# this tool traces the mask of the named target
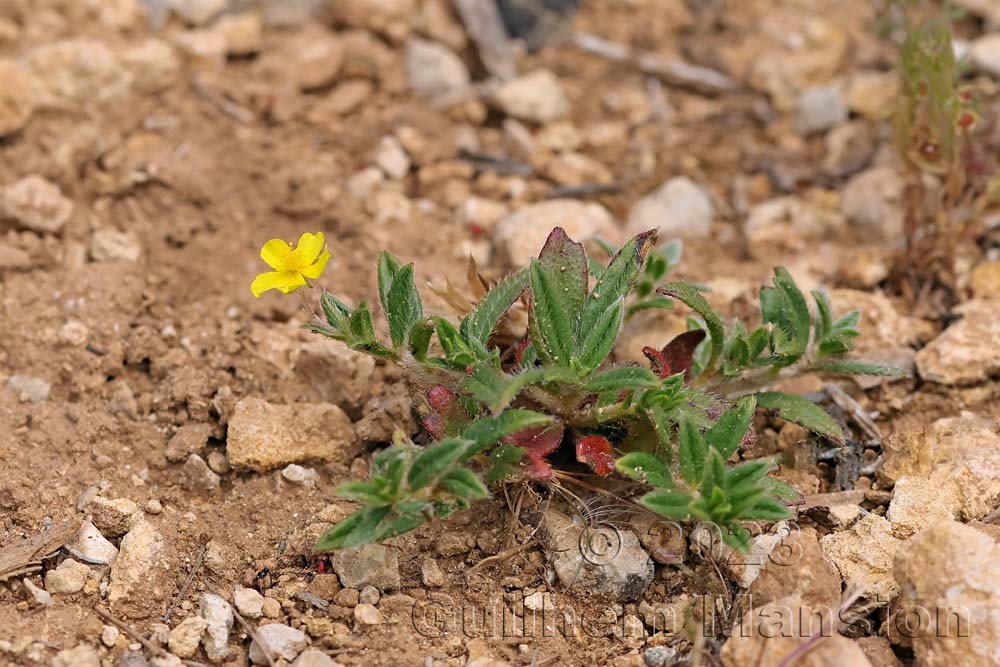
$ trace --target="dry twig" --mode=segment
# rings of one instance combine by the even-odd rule
[[[170,655],[165,649],[150,641],[140,633],[133,628],[106,611],[98,607],[93,607],[94,612],[104,620],[114,625],[140,644],[153,655],[158,656],[166,657]],[[189,667],[207,667],[204,663],[188,660],[182,660],[183,664]]]
[[[164,622],[168,622],[173,609],[184,597],[194,578],[203,563],[205,555],[207,551],[207,544],[202,546],[198,556],[187,577],[181,589],[173,599],[160,619]]]
[[[0,550],[0,583],[13,577],[36,572],[41,569],[41,561],[53,554],[65,544],[73,535],[79,526],[73,522],[67,522],[56,528],[50,528],[43,532],[10,545]]]
[[[740,85],[728,76],[713,69],[692,64],[677,58],[665,58],[654,53],[634,50],[624,45],[610,41],[592,34],[578,33],[571,36],[571,43],[581,50],[614,62],[630,65],[642,72],[659,78],[669,84],[709,93],[732,92],[740,89]]]
[[[476,571],[489,564],[506,561],[519,553],[527,550],[540,543],[533,539],[500,552],[492,556],[485,558],[466,571],[465,575],[466,579]]]
[[[265,643],[260,641],[259,637],[252,626],[248,623],[235,607],[231,605],[232,611],[234,616],[252,641],[256,643],[267,660],[269,667],[276,667],[276,664]],[[213,593],[222,597],[218,590],[210,589]]]

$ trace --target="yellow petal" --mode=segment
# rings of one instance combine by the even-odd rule
[[[256,298],[263,293],[271,289],[277,289],[287,294],[307,284],[301,273],[293,271],[277,271],[259,274],[254,280],[251,285],[251,290]]]
[[[323,232],[318,232],[314,234],[308,233],[302,234],[294,251],[293,251],[299,263],[299,268],[305,267],[315,262],[323,250],[325,243]]]
[[[302,270],[302,274],[307,278],[312,279],[318,279],[322,274],[331,255],[328,249],[324,249],[321,255],[316,260],[314,263]]]
[[[293,252],[290,246],[284,241],[280,239],[272,239],[265,243],[261,250],[260,255],[263,260],[273,269],[280,271],[287,269],[292,257]]]

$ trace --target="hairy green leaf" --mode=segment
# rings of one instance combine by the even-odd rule
[[[385,479],[382,485],[370,481],[348,481],[341,484],[336,488],[336,493],[340,496],[364,504],[384,504],[391,499],[391,495],[388,499],[385,494],[386,489],[385,484]]]
[[[487,363],[480,363],[473,367],[470,374],[462,380],[459,386],[463,390],[471,394],[475,399],[488,406],[496,405],[501,403],[504,389],[507,383],[506,377]]]
[[[587,295],[588,279],[589,275],[585,253],[582,244],[572,241],[561,227],[555,227],[549,235],[541,251],[537,260],[551,280],[564,312],[568,314],[572,324],[571,328],[575,339],[577,332],[576,323]]]
[[[761,408],[776,410],[782,418],[800,425],[818,434],[826,437],[840,444],[844,444],[844,436],[840,427],[834,419],[821,408],[804,398],[798,396],[777,392],[762,392],[757,394],[757,403]]]
[[[761,499],[750,509],[744,512],[740,518],[746,520],[760,520],[777,521],[790,518],[792,515],[789,509],[774,499],[765,497]]]
[[[685,419],[680,422],[678,434],[678,462],[682,478],[690,485],[696,484],[701,478],[706,455],[706,445],[698,428],[689,419]]]
[[[511,434],[528,428],[547,425],[554,421],[553,417],[537,412],[521,409],[508,409],[497,415],[483,418],[474,423],[465,430],[462,437],[473,442],[473,446],[468,449],[463,457],[467,459],[500,441],[505,437]]]
[[[647,369],[633,366],[625,366],[610,369],[599,373],[590,378],[584,386],[585,390],[592,393],[602,393],[611,391],[632,389],[655,388],[660,386],[661,380],[654,373]]]
[[[383,312],[387,314],[390,308],[389,295],[391,288],[396,277],[402,267],[402,263],[393,255],[387,251],[384,251],[379,254],[377,265],[377,271],[379,294],[380,302],[383,308]]]
[[[320,538],[316,546],[316,551],[324,551],[354,547],[374,541],[376,527],[389,513],[391,509],[387,506],[368,506],[350,515],[336,524]]]
[[[413,355],[418,361],[422,361],[426,358],[435,328],[430,324],[425,321],[419,321],[412,326],[408,335],[409,345],[410,350]]]
[[[606,358],[611,351],[621,330],[624,318],[624,299],[620,299],[609,307],[601,316],[590,331],[581,332],[583,341],[579,354],[578,361],[582,374],[588,374],[597,368]]]
[[[654,490],[639,499],[640,504],[658,514],[671,519],[680,520],[687,520],[691,515],[690,505],[693,498],[686,494],[674,491]]]
[[[890,365],[875,364],[847,359],[833,359],[821,361],[812,366],[813,370],[826,371],[837,373],[853,375],[898,376],[903,375],[904,371],[898,367]]]
[[[418,490],[430,484],[447,468],[461,458],[471,443],[467,440],[456,438],[448,438],[435,443],[427,447],[414,459],[407,476],[408,483],[411,490]]]
[[[777,267],[772,283],[782,292],[784,300],[787,305],[787,316],[791,329],[790,333],[795,340],[801,342],[803,352],[809,341],[811,329],[811,317],[807,301],[790,274],[784,267]]]
[[[501,318],[517,300],[524,291],[528,283],[528,271],[524,269],[508,276],[492,287],[477,305],[473,311],[462,320],[460,330],[466,340],[476,340],[485,345],[488,341],[492,332]]]
[[[571,365],[575,346],[573,333],[572,312],[568,310],[559,282],[552,272],[537,259],[533,259],[529,267],[529,276],[532,293],[532,305],[529,317],[529,327],[532,339],[540,358],[547,362],[567,368]]]
[[[440,483],[448,492],[457,497],[469,500],[479,499],[488,497],[489,493],[486,487],[476,474],[465,468],[457,468],[442,476]]]
[[[522,371],[509,380],[503,388],[496,401],[490,404],[491,411],[497,412],[505,408],[526,388],[530,386],[537,386],[555,383],[569,384],[579,382],[578,374],[569,369],[557,367],[541,367]]]
[[[637,480],[658,488],[668,488],[672,486],[672,479],[667,465],[654,455],[644,452],[632,452],[617,459],[615,465],[618,470],[632,479]]]
[[[701,294],[699,288],[689,283],[673,282],[662,286],[657,292],[681,301],[701,316],[709,335],[711,348],[709,358],[701,370],[702,373],[711,371],[723,348],[725,337],[724,327],[720,316]]]
[[[638,235],[626,243],[611,260],[607,267],[601,274],[585,303],[581,317],[579,331],[588,332],[594,328],[598,320],[612,304],[626,296],[634,284],[650,249],[656,244],[657,232],[653,230]]]
[[[387,296],[388,309],[385,313],[388,321],[391,340],[396,347],[402,347],[406,342],[407,336],[413,325],[423,318],[423,313],[421,300],[414,283],[414,269],[413,264],[408,264],[397,272]]]
[[[722,414],[716,422],[705,434],[705,439],[708,445],[716,449],[725,460],[738,449],[751,423],[756,407],[756,400],[752,395],[739,399],[733,407]]]

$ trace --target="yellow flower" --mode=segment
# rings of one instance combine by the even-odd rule
[[[319,279],[331,254],[325,245],[323,232],[314,233],[302,233],[294,250],[288,243],[280,239],[272,239],[265,243],[261,250],[260,256],[274,271],[259,274],[251,284],[251,290],[255,297],[259,297],[262,293],[271,289],[277,289],[287,294],[307,284],[307,279]]]

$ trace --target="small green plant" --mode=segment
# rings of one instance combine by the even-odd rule
[[[894,31],[902,34],[899,46],[899,76],[902,88],[892,116],[894,146],[905,167],[905,189],[903,199],[905,249],[897,259],[891,280],[908,297],[933,316],[946,312],[959,299],[959,269],[962,259],[979,253],[975,240],[983,233],[982,219],[985,208],[997,200],[1000,184],[989,136],[992,123],[981,122],[974,88],[963,82],[961,64],[956,60],[952,32],[953,11],[944,8],[917,22],[909,17],[917,11],[919,3],[897,0],[891,8],[895,16]]]
[[[769,409],[836,442],[844,441],[839,426],[825,411],[801,397],[765,390],[775,380],[805,371],[886,374],[890,370],[843,359],[857,332],[858,312],[834,319],[825,293],[813,292],[814,311],[785,269],[777,269],[772,285],[761,289],[761,324],[751,329],[736,321],[728,329],[696,285],[680,282],[658,283],[676,261],[674,249],[655,251],[656,233],[639,234],[614,253],[604,267],[589,262],[583,247],[556,227],[531,265],[499,281],[458,321],[426,315],[414,281],[414,267],[383,251],[377,262],[379,300],[388,324],[388,341],[377,335],[368,301],[352,306],[325,291],[320,298],[323,318],[308,325],[311,330],[401,366],[407,372],[423,427],[434,442],[420,447],[401,434],[372,460],[369,479],[343,483],[338,492],[363,507],[333,527],[319,542],[318,549],[345,548],[392,537],[488,496],[491,485],[515,482],[556,483],[574,474],[619,475],[649,488],[638,502],[660,515],[677,520],[697,519],[717,524],[729,544],[745,548],[750,536],[739,521],[783,519],[798,494],[768,476],[771,460],[736,462],[738,449],[752,438],[751,421],[758,407]],[[650,367],[607,362],[629,313],[681,301],[693,311],[688,330],[661,349],[645,348]],[[528,335],[509,344],[498,343],[492,335],[506,312],[527,295]]]

